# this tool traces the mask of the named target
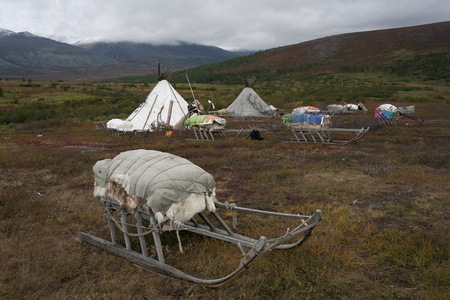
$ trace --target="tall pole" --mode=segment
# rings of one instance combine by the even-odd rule
[[[188,77],[187,73],[185,73],[188,83],[190,87],[190,88],[194,101],[196,100],[194,94],[189,80]]]

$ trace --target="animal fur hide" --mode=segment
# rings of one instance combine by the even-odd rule
[[[215,211],[215,182],[212,175],[185,159],[171,154],[157,151],[140,149],[124,152],[112,159],[99,160],[93,168],[95,182],[94,191],[94,197],[109,197],[116,200],[123,206],[132,211],[139,207],[150,208],[155,214],[159,222],[163,219],[164,214],[170,219],[175,219],[179,221],[186,221],[190,219],[196,214],[204,210]]]

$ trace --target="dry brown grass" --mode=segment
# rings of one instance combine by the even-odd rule
[[[258,299],[389,298],[444,299],[450,291],[448,254],[450,221],[449,200],[449,104],[416,104],[416,114],[426,117],[424,124],[371,130],[360,142],[343,146],[308,145],[280,142],[290,137],[287,132],[262,133],[264,140],[259,142],[246,139],[210,143],[185,141],[186,133],[177,133],[169,139],[161,133],[131,137],[111,137],[89,125],[50,129],[39,138],[35,132],[3,133],[0,137],[0,298],[5,299],[232,299]],[[93,186],[92,166],[98,160],[114,156],[123,151],[139,148],[161,150],[185,157],[211,173],[216,178],[219,201],[232,201],[242,206],[288,212],[312,214],[316,208],[325,211],[323,220],[300,248],[288,251],[272,251],[257,259],[250,269],[229,285],[215,290],[180,281],[164,278],[136,267],[127,261],[76,241],[76,231],[81,230],[108,239],[107,226],[103,219],[103,209],[92,196]],[[164,235],[168,262],[200,276],[215,277],[230,271],[237,265],[239,253],[236,247],[183,232],[181,236],[186,254],[179,254],[175,235]],[[269,235],[284,229],[285,224],[271,225],[270,220],[256,221],[239,219],[239,228],[253,235]],[[373,123],[372,115],[358,115],[359,122]],[[429,114],[428,107],[435,108],[435,113]],[[369,109],[378,104],[366,103]]]

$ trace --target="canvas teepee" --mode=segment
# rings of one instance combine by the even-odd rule
[[[173,126],[188,113],[188,104],[166,79],[160,80],[148,96],[145,102],[144,102],[125,120],[132,123],[134,131],[153,131],[162,124]]]
[[[254,90],[251,85],[254,80],[254,78],[245,77],[244,80],[246,86],[241,92],[237,98],[227,107],[228,114],[235,116],[263,116],[265,111],[272,110],[260,97]]]

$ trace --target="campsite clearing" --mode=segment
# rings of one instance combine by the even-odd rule
[[[260,132],[264,140],[254,142],[249,139],[224,140],[211,143],[185,140],[193,133],[185,131],[175,131],[169,136],[164,131],[131,136],[109,136],[104,129],[96,129],[92,121],[78,122],[75,117],[85,109],[97,112],[99,104],[89,102],[64,104],[74,114],[58,124],[53,121],[20,123],[17,127],[4,125],[0,138],[0,298],[9,299],[39,298],[54,299],[83,298],[138,299],[153,298],[176,299],[295,298],[299,299],[350,298],[403,298],[444,299],[450,292],[449,271],[450,185],[449,168],[450,104],[442,100],[415,103],[415,114],[424,119],[424,123],[401,126],[379,126],[372,113],[380,103],[376,101],[365,101],[369,114],[343,115],[333,120],[340,127],[354,128],[365,124],[371,128],[362,140],[338,147],[320,144],[280,143],[293,135],[290,131]],[[303,246],[289,251],[267,253],[254,262],[250,269],[224,288],[210,289],[182,281],[165,278],[139,268],[126,260],[101,250],[77,242],[77,231],[84,231],[106,239],[110,235],[103,217],[105,210],[93,196],[94,180],[92,166],[98,161],[131,149],[149,149],[171,153],[188,159],[214,176],[218,201],[231,202],[243,207],[282,212],[312,214],[318,208],[324,212],[323,219]],[[218,278],[232,271],[239,262],[240,251],[222,242],[184,232],[180,236],[185,253],[180,255],[176,234],[162,234],[163,248],[171,265],[202,278]],[[238,218],[238,228],[248,228],[256,237],[271,232],[276,236],[286,233],[286,224],[279,224],[269,217],[257,222]],[[86,87],[101,95],[108,87],[135,96],[134,103],[118,103],[133,110],[146,94],[131,87],[100,84]],[[12,103],[14,95],[9,87],[5,97],[9,106],[22,105]],[[156,249],[149,247],[148,255],[156,255]],[[247,123],[241,120],[232,126],[241,127]],[[55,117],[64,117],[57,109]],[[399,106],[412,105],[403,101]],[[15,110],[16,116],[25,111]],[[235,87],[229,94],[238,93]]]

